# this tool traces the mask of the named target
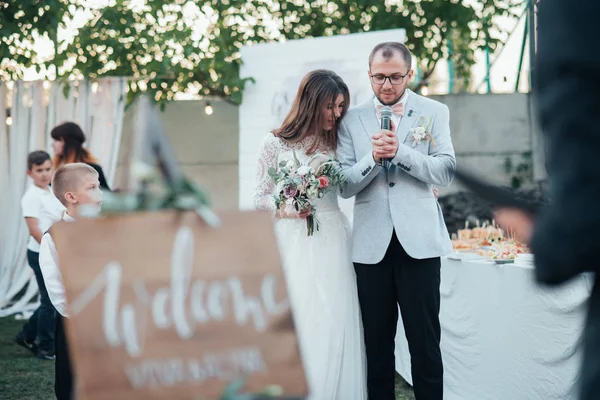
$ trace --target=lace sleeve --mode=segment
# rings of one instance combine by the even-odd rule
[[[263,140],[259,150],[259,154],[256,175],[254,195],[254,208],[261,210],[270,210],[275,211],[275,204],[273,199],[274,189],[274,183],[268,172],[270,168],[276,168],[279,148],[279,139],[272,134],[270,132]]]

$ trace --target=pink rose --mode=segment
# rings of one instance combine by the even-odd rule
[[[327,187],[329,184],[329,178],[325,176],[321,176],[317,178],[319,182],[319,188],[322,188],[320,189]]]
[[[291,186],[289,186],[284,189],[284,194],[286,198],[294,198],[297,194],[297,190]]]

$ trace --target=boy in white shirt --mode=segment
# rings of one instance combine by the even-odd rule
[[[70,364],[68,348],[64,328],[64,318],[68,318],[68,310],[62,276],[58,263],[58,256],[54,241],[51,235],[52,229],[44,234],[42,240],[40,248],[40,264],[49,297],[56,310],[55,333],[56,362],[55,367],[55,392],[57,400],[71,400],[73,393],[73,376]],[[80,205],[100,211],[102,198],[100,188],[99,176],[95,169],[84,163],[72,163],[59,167],[56,171],[52,180],[52,190],[61,203],[67,208],[63,216],[63,221],[74,221],[80,213]]]
[[[54,360],[54,326],[55,312],[45,286],[39,263],[39,250],[43,232],[40,228],[40,213],[44,199],[50,199],[54,196],[50,190],[49,186],[52,175],[52,165],[50,155],[43,151],[34,151],[27,156],[27,173],[33,182],[22,198],[21,203],[22,213],[27,225],[30,235],[27,250],[27,260],[34,272],[40,295],[40,305],[14,339],[16,343],[32,351],[38,358]]]

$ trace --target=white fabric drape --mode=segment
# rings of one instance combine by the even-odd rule
[[[28,153],[35,150],[45,150],[52,154],[50,132],[53,127],[63,122],[71,121],[80,124],[88,139],[86,144],[103,168],[108,182],[112,185],[120,146],[124,111],[126,82],[124,78],[103,78],[94,83],[87,81],[71,82],[68,96],[64,96],[64,87],[56,82],[46,89],[43,82],[15,82],[11,91],[4,82],[0,82],[0,266],[0,317],[18,313],[26,313],[35,309],[38,305],[30,302],[37,296],[37,285],[32,271],[27,264],[26,251],[28,232],[21,214],[20,199],[31,183],[26,174],[26,161]],[[11,127],[5,124],[4,110],[9,110],[13,122]],[[25,293],[15,302],[14,297],[26,287]]]
[[[88,145],[99,160],[105,173],[108,184],[112,185],[116,169],[119,151],[115,152],[115,148],[119,148],[121,139],[125,100],[125,90],[126,84],[123,78],[110,78],[99,81],[95,93],[86,97],[87,101],[86,107],[81,107],[81,116],[86,118],[88,125],[86,132],[88,136]],[[89,83],[84,87],[89,91]],[[92,86],[92,92],[96,89]]]
[[[582,275],[561,286],[553,288],[543,287],[535,283],[532,266],[515,264],[499,265],[484,261],[457,261],[442,259],[440,320],[442,330],[441,347],[444,366],[444,400],[555,400],[576,399],[576,385],[581,358],[580,343],[592,281],[590,275]],[[396,339],[396,369],[408,382],[412,382],[410,356],[402,322],[400,318]]]

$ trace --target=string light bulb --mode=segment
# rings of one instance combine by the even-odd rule
[[[212,115],[214,110],[210,103],[211,102],[207,102],[205,108],[205,113],[208,115]]]

